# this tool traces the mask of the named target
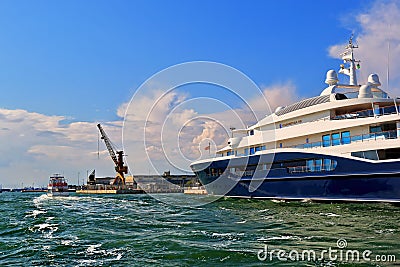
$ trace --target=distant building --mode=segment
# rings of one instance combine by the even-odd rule
[[[186,186],[190,186],[197,185],[198,181],[195,175],[171,175],[169,170],[162,175],[129,175],[125,176],[125,180],[126,186],[132,187],[132,186],[136,188],[136,182],[141,189],[153,191],[162,190],[178,189],[182,188]],[[112,185],[116,177],[95,177],[95,170],[89,175],[88,180],[88,186],[105,186]]]

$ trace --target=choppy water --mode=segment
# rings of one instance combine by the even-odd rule
[[[0,266],[267,266],[389,266],[400,265],[400,234],[399,230],[400,208],[389,204],[330,204],[291,202],[286,203],[261,200],[231,199],[221,199],[204,206],[192,207],[179,207],[170,205],[146,195],[81,196],[77,195],[61,198],[50,198],[43,194],[17,193],[1,193],[0,198]],[[264,255],[260,251],[268,244],[268,249],[295,250],[299,251],[312,250],[319,252],[330,247],[338,249],[336,241],[341,238],[347,241],[347,249],[363,251],[372,250],[371,259],[375,255],[395,255],[397,261],[383,264],[375,262],[348,262],[328,259],[313,261],[283,261],[275,257],[261,261],[258,257]],[[210,197],[174,194],[174,201],[193,206],[202,198],[210,201]],[[171,195],[159,195],[159,200],[170,201]]]

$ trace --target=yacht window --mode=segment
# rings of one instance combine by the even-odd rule
[[[279,146],[281,149],[283,147],[282,143],[280,143]]]
[[[266,146],[264,144],[261,148],[261,150],[266,150]]]
[[[249,155],[249,148],[245,148],[244,150],[244,154],[247,155]]]
[[[400,157],[400,149],[398,148],[393,148],[389,149],[383,150],[384,154],[384,159],[399,159]],[[381,160],[381,157],[380,158]]]
[[[332,146],[340,145],[340,133],[333,133],[332,136]]]
[[[350,135],[350,131],[346,131],[341,133],[341,138],[342,138],[341,140],[342,144],[350,144],[351,140],[349,139],[351,139]]]
[[[283,163],[281,162],[276,162],[272,163],[272,164],[271,168],[274,169],[278,169],[283,167]]]
[[[334,170],[337,166],[337,161],[335,160],[331,160],[331,164],[332,168],[331,170]]]
[[[391,106],[387,107],[383,107],[382,110],[384,115],[392,114],[396,114],[397,112],[395,106]]]
[[[374,110],[374,114],[377,115],[381,115],[381,109],[378,104],[374,104],[373,106]]]
[[[381,125],[382,131],[387,132],[385,131],[389,131],[396,130],[397,129],[396,124],[397,123],[385,123],[387,124],[383,124]]]
[[[315,170],[314,165],[315,167],[314,162],[314,160],[313,159],[307,160],[306,164],[307,170],[307,171],[314,172]]]
[[[316,159],[312,159],[300,160],[299,159],[282,163],[283,167],[287,167],[287,171],[290,173],[313,172],[332,171],[336,168],[337,164],[337,161],[330,159],[325,159],[320,158]]]
[[[322,159],[316,159],[315,162],[315,171],[319,172],[320,171],[322,170]]]
[[[371,150],[369,151],[364,151],[364,158],[369,159],[378,160],[378,155],[376,150]]]
[[[332,170],[332,163],[331,159],[324,159],[323,166],[324,170],[328,171]]]
[[[382,129],[380,125],[378,126],[370,126],[370,133],[373,133],[382,132]]]
[[[267,164],[263,164],[262,166],[262,170],[267,170]]]
[[[398,148],[392,148],[390,149],[384,149],[376,150],[362,151],[352,152],[351,155],[355,157],[370,159],[375,160],[397,159],[399,159],[400,157],[400,149]]]
[[[249,135],[254,135],[254,130],[250,130],[249,133]]]
[[[364,158],[363,153],[362,151],[358,151],[356,152],[351,152],[351,156],[355,157]]]
[[[250,149],[250,155],[254,154],[255,153],[255,149],[256,148],[252,147]]]
[[[257,146],[256,148],[255,146],[255,150],[256,152],[261,151],[261,146]]]
[[[377,160],[379,159],[378,155],[377,150],[367,150],[369,151],[365,151],[351,152],[351,155],[355,157],[365,158],[366,159]]]
[[[327,135],[323,135],[322,138],[323,143],[323,147],[327,147],[331,145],[331,139],[329,134]]]

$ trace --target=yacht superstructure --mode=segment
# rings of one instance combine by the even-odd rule
[[[340,84],[335,70],[328,70],[325,81],[328,86],[318,96],[303,100],[285,107],[278,107],[275,112],[246,129],[233,130],[227,146],[217,151],[217,157],[193,162],[191,167],[205,187],[209,194],[237,197],[249,197],[295,199],[386,201],[400,201],[400,99],[389,97],[387,93],[380,88],[381,84],[377,74],[370,74],[365,85],[358,85],[356,73],[359,63],[354,57],[355,46],[351,37],[345,51],[341,56],[345,63],[340,66],[339,72],[349,77],[349,84]]]

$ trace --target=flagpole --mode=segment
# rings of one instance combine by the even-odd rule
[[[210,155],[210,147],[211,149],[210,145],[210,141],[209,144],[208,149],[209,147],[208,151],[209,149],[209,157]]]

